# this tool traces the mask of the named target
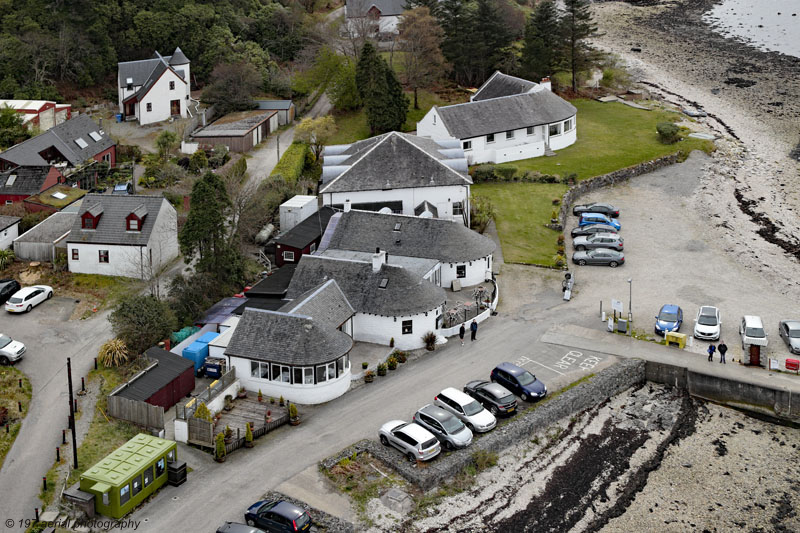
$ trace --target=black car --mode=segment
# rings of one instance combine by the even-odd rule
[[[244,524],[230,522],[226,522],[218,528],[216,533],[265,533],[264,530],[251,526]]]
[[[286,501],[280,500],[261,500],[252,505],[245,514],[245,520],[248,525],[258,527],[270,533],[275,533],[309,531],[317,531],[312,526],[312,520],[308,513],[302,509]]]
[[[506,388],[519,396],[524,401],[544,398],[547,392],[546,386],[532,374],[523,368],[508,362],[505,362],[500,364],[492,370],[490,377],[491,381],[499,383]]]
[[[593,225],[581,226],[572,229],[571,234],[572,238],[592,235],[596,233],[611,233],[615,234],[619,232],[615,227],[607,224],[591,224]]]
[[[573,215],[578,216],[583,213],[601,213],[611,217],[619,217],[619,210],[611,204],[603,203],[590,203],[588,204],[581,204],[573,206]]]
[[[515,396],[511,392],[501,385],[482,380],[475,380],[467,383],[463,390],[467,394],[479,402],[495,416],[501,415],[508,416],[513,415],[516,411],[517,404]]]
[[[12,279],[2,279],[0,282],[0,305],[4,304],[12,295],[21,289],[21,285],[16,280]]]

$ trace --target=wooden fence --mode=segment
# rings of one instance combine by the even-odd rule
[[[116,418],[128,421],[137,425],[151,429],[164,430],[164,411],[163,407],[151,405],[151,404],[122,397],[111,395],[107,397],[107,406],[108,414]]]
[[[289,419],[288,414],[284,414],[263,426],[256,428],[253,432],[253,438],[256,439],[262,436],[276,428],[287,423]],[[243,436],[235,440],[225,446],[226,454],[228,454],[244,445],[246,440]]]
[[[191,444],[196,444],[205,447],[214,447],[214,424],[205,420],[193,417],[187,418],[188,434],[188,438],[187,442]]]

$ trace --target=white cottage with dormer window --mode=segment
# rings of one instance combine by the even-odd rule
[[[187,117],[191,96],[190,61],[178,46],[171,56],[163,56],[156,51],[152,59],[132,61],[118,63],[118,95],[119,111],[125,120],[136,120],[142,125],[166,120],[172,117]]]

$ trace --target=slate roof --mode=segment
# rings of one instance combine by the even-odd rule
[[[276,243],[298,249],[302,249],[321,237],[325,230],[329,221],[335,212],[330,206],[321,207],[318,212],[311,215],[285,233],[278,236],[275,240]]]
[[[271,274],[252,286],[248,291],[244,293],[247,299],[278,298],[282,298],[286,293],[293,276],[296,268],[296,264],[286,264],[276,270],[273,270]]]
[[[19,222],[21,219],[21,217],[9,216],[4,215],[0,215],[0,231],[4,230]]]
[[[293,300],[326,280],[334,279],[356,312],[387,316],[409,316],[433,310],[442,305],[446,299],[443,289],[403,268],[391,265],[382,265],[379,271],[373,273],[372,262],[339,259],[321,256],[304,255],[299,262],[286,297]],[[383,290],[379,286],[383,279],[389,280]]]
[[[331,279],[307,291],[282,307],[280,311],[292,314],[299,314],[308,316],[316,321],[327,325],[335,329],[339,327],[356,313],[335,280]]]
[[[387,260],[388,264],[406,269],[421,278],[430,272],[440,262],[435,259],[413,257],[394,255],[388,255]],[[354,260],[366,262],[371,262],[374,251],[368,252],[348,250],[331,249],[327,249],[317,255],[328,257]]]
[[[504,74],[497,70],[479,89],[472,97],[471,101],[478,101],[501,97],[527,93],[539,84],[517,77]]]
[[[286,301],[281,299],[265,298],[242,298],[244,299],[239,299],[241,303],[233,312],[234,315],[238,316],[242,315],[245,309],[250,308],[277,311],[286,304]]]
[[[362,17],[374,6],[380,10],[382,16],[396,16],[402,14],[406,8],[407,0],[349,0],[347,3],[347,18]]]
[[[123,88],[127,86],[126,78],[132,78],[133,81],[132,86],[143,86],[148,80],[152,79],[152,75],[157,66],[166,62],[170,65],[175,66],[190,63],[178,46],[172,56],[161,56],[156,51],[153,58],[142,60],[123,62],[118,63],[118,77],[119,87]],[[181,78],[184,78],[183,69],[174,69]],[[165,59],[162,63],[161,58]],[[163,72],[163,69],[158,73]]]
[[[159,363],[115,395],[138,401],[145,401],[167,385],[189,368],[193,368],[193,361],[157,347],[151,347],[144,352],[147,357]]]
[[[430,212],[433,216],[438,218],[438,209],[432,204],[426,200],[425,200],[415,207],[414,212],[416,216],[419,216],[426,211]]]
[[[75,220],[67,243],[89,243],[143,246],[147,244],[160,211],[162,204],[167,201],[160,196],[90,194],[85,196],[80,210]],[[149,214],[145,217],[140,231],[127,231],[126,217],[141,205],[145,204]],[[81,229],[82,221],[81,216],[88,211],[96,210],[98,204],[103,211],[96,228],[91,230]]]
[[[22,242],[50,243],[70,232],[77,215],[73,213],[56,212],[18,237],[15,241]]]
[[[392,256],[424,257],[450,263],[472,261],[484,258],[495,251],[496,245],[492,239],[471,230],[460,223],[439,219],[351,210],[342,214],[329,244],[329,248],[336,249],[372,252],[377,248],[387,251],[391,260]],[[395,231],[396,224],[400,225],[399,231]]]
[[[576,108],[552,92],[544,88],[534,93],[508,96],[435,108],[451,136],[461,140],[489,134],[525,128],[531,126],[554,123],[576,115]]]
[[[277,111],[250,110],[231,113],[219,119],[211,124],[192,134],[193,137],[216,137],[243,136],[270,118]]]
[[[44,166],[27,166],[17,167],[11,170],[0,172],[0,194],[26,194],[31,195],[39,193],[44,183],[51,168],[48,164]],[[11,185],[7,185],[11,175],[16,176]]]
[[[329,146],[324,149],[323,169],[321,193],[457,185],[467,185],[473,183],[467,172],[466,160],[461,148],[446,148],[432,140],[398,132],[391,132],[347,145]]]
[[[45,132],[16,145],[1,153],[0,158],[21,166],[48,166],[49,163],[38,154],[52,146],[72,165],[75,166],[91,158],[97,154],[116,144],[108,135],[101,131],[99,126],[87,115],[82,114],[55,126]],[[82,148],[74,142],[81,137],[87,144],[86,148]],[[96,141],[88,135],[92,132],[96,132],[101,136],[100,140]]]
[[[320,364],[333,361],[349,352],[353,345],[353,340],[349,335],[306,316],[249,308],[244,311],[225,352],[226,355],[298,366]]]

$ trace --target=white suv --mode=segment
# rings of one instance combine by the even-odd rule
[[[466,394],[454,388],[446,388],[434,398],[434,405],[439,407],[453,414],[468,426],[467,427],[474,432],[487,432],[493,429],[496,425],[496,418],[478,402],[473,398]]]
[[[766,347],[768,343],[767,335],[760,317],[756,316],[744,316],[741,321],[739,331],[742,341],[742,347],[744,350],[746,345],[753,345]]]
[[[709,306],[701,306],[695,319],[694,334],[695,338],[710,340],[716,340],[720,339],[721,323],[720,313],[717,307]]]
[[[414,423],[408,423],[401,420],[394,420],[384,424],[380,429],[379,436],[381,443],[386,446],[390,445],[401,451],[410,461],[415,462],[419,460],[426,461],[431,459],[440,453],[441,447],[436,437],[426,429]]]

